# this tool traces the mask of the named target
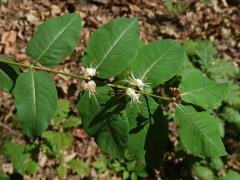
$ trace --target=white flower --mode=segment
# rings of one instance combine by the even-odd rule
[[[83,73],[84,77],[88,78],[91,77],[96,76],[96,69],[92,68],[87,68],[83,70]]]
[[[141,90],[143,90],[144,86],[146,86],[143,81],[144,80],[138,79],[136,79],[133,75],[132,73],[129,83],[131,85],[137,87]]]
[[[85,82],[83,82],[83,89],[89,92],[89,96],[94,95],[94,94],[96,91],[96,84],[92,79],[91,81]]]
[[[137,94],[134,89],[130,88],[127,88],[126,90],[126,94],[130,97],[131,101],[131,103],[141,103],[139,100],[140,94]]]

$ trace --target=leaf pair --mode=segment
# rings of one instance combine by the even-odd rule
[[[33,139],[40,135],[47,127],[57,108],[57,92],[54,83],[46,72],[26,72],[19,75],[17,79],[13,94],[14,94],[15,102],[17,110],[17,117],[27,135]],[[27,53],[36,61],[45,66],[50,67],[58,65],[64,58],[70,55],[70,54],[77,45],[80,37],[81,27],[81,19],[79,14],[70,14],[56,18],[48,20],[42,24],[34,35],[32,39],[28,44],[27,49]],[[5,89],[9,91],[12,85],[10,81],[5,81]],[[0,73],[0,77],[4,73]]]
[[[182,143],[186,150],[196,155],[211,157],[217,157],[222,156],[227,154],[225,150],[224,146],[221,140],[220,132],[216,123],[216,119],[211,116],[208,111],[199,112],[193,108],[193,106],[202,108],[207,110],[219,107],[227,92],[228,87],[227,84],[222,84],[216,83],[210,80],[205,76],[202,75],[201,72],[192,68],[184,73],[182,73],[182,79],[179,87],[182,92],[180,95],[183,101],[191,104],[185,105],[176,105],[176,120],[178,127],[178,132]]]
[[[104,79],[117,76],[127,68],[131,69],[134,77],[141,79],[149,83],[154,87],[172,78],[177,72],[186,56],[182,46],[172,40],[166,40],[158,41],[145,45],[140,45],[139,29],[137,20],[133,18],[120,18],[112,21],[100,29],[94,32],[89,41],[83,61],[84,67],[92,67],[96,69],[98,77]],[[156,107],[147,108],[148,104],[144,98],[141,106],[142,112],[138,112],[137,108],[130,108],[127,102],[122,98],[117,97],[110,87],[104,86],[96,88],[96,94],[89,98],[89,94],[85,91],[78,104],[83,122],[83,125],[88,134],[94,137],[99,146],[112,156],[121,158],[125,149],[128,147],[134,152],[138,151],[137,155],[139,159],[148,161],[153,166],[159,166],[159,159],[161,162],[161,152],[164,148],[164,142],[161,146],[161,141],[157,140],[158,132],[163,126],[166,130],[167,123],[160,122],[159,118],[162,119],[159,114],[158,105],[151,99],[147,100]],[[166,144],[167,135],[166,131],[159,132],[163,139]],[[138,121],[142,117],[147,122],[139,127]],[[131,126],[129,130],[129,122]]]

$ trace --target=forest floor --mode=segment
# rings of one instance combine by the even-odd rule
[[[68,0],[64,1],[60,0],[0,0],[0,54],[4,54],[16,58],[18,62],[29,63],[30,59],[26,54],[26,45],[39,25],[49,18],[61,15],[70,12],[79,12],[83,21],[83,28],[80,42],[78,47],[71,56],[55,69],[73,72],[79,72],[81,61],[79,61],[83,55],[86,44],[92,32],[116,17],[124,16],[137,17],[139,21],[141,29],[141,37],[146,42],[168,38],[174,39],[179,42],[183,42],[190,39],[195,40],[207,39],[214,43],[217,48],[220,57],[232,60],[239,68],[240,62],[240,4],[238,1],[216,0],[205,2],[199,1],[185,0],[186,9],[177,12],[166,7],[163,0]],[[8,137],[13,137],[16,141],[24,143],[29,142],[24,135],[16,128],[12,122],[15,117],[16,112],[11,95],[3,92],[0,89],[0,149],[2,144],[1,139]],[[71,132],[74,137],[74,143],[67,153],[77,154],[76,157],[90,163],[97,160],[101,151],[94,142],[94,140],[86,135],[82,128],[74,128]],[[77,99],[77,80],[59,75],[57,76],[53,75],[58,89],[59,97],[65,99],[69,99],[71,108],[69,114],[79,117],[79,113],[76,107]],[[54,169],[55,162],[46,162],[37,175],[31,179],[40,179],[41,175],[48,179],[57,179],[56,173]],[[90,179],[107,179],[107,173],[100,175],[92,168],[90,172]],[[172,157],[171,152],[169,152],[169,157],[166,157],[166,166],[174,166],[178,163]],[[240,159],[234,161],[230,166],[236,169],[240,169]],[[0,154],[0,166],[7,163],[6,158]],[[155,172],[152,179],[161,179],[161,176]],[[67,179],[78,179],[72,175]],[[178,4],[178,0],[174,1]],[[171,125],[170,128],[175,128]]]

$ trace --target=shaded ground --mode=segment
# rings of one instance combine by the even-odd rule
[[[159,39],[168,38],[175,39],[180,42],[190,39],[209,39],[214,43],[219,51],[220,56],[231,60],[240,66],[240,9],[238,4],[232,4],[231,1],[221,0],[206,4],[195,1],[186,0],[185,3],[187,7],[185,11],[175,14],[167,9],[164,5],[164,1],[158,0],[91,0],[70,0],[66,1],[54,0],[41,0],[37,1],[29,0],[0,0],[0,54],[6,54],[14,57],[20,62],[29,62],[30,60],[25,53],[26,44],[30,39],[37,26],[47,19],[56,16],[64,14],[68,12],[79,12],[83,20],[83,29],[81,39],[78,47],[71,57],[59,66],[56,69],[65,71],[78,72],[80,68],[80,60],[83,54],[83,50],[90,36],[91,32],[105,24],[115,17],[124,16],[133,16],[138,17],[141,28],[141,33],[142,39],[146,42]],[[23,142],[24,140],[23,136],[13,128],[11,122],[15,115],[15,108],[13,105],[11,95],[4,93],[0,90],[0,137],[8,134]],[[71,151],[76,152],[81,160],[82,158],[89,163],[96,159],[100,151],[92,140],[84,135],[81,129],[75,129],[73,132],[76,138]],[[60,97],[70,99],[71,103],[71,114],[79,115],[75,106],[77,99],[77,82],[73,79],[59,75],[53,76],[56,81]],[[47,168],[41,172],[47,177],[55,177],[56,175],[51,170],[51,165],[49,171]],[[169,159],[166,164],[171,166],[176,163],[173,161],[174,155],[169,153]],[[4,163],[5,159],[0,154],[0,164]],[[96,172],[92,172],[92,178],[97,176]],[[171,124],[171,129],[174,133],[174,126]],[[236,165],[237,170],[240,165]]]

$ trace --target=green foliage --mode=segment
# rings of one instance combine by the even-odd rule
[[[117,18],[93,33],[87,45],[86,53],[83,59],[83,63],[85,67],[94,67],[98,72],[98,77],[103,78],[109,78],[117,75],[123,71],[130,63],[134,58],[137,52],[140,40],[139,35],[139,31],[138,22],[136,18]]]
[[[230,123],[233,123],[235,127],[239,130],[240,130],[240,116],[239,112],[234,109],[229,107],[225,107],[223,113],[221,114],[223,119]]]
[[[206,109],[213,108],[215,108],[219,106],[224,98],[227,92],[227,84],[219,84],[212,81],[205,77],[198,71],[192,70],[194,71],[189,71],[183,75],[182,80],[179,87],[182,91],[181,96],[184,101],[197,105],[198,105]]]
[[[81,124],[81,120],[77,117],[71,116],[73,117],[70,117],[64,121],[63,126],[64,129],[69,129],[70,128],[77,127]]]
[[[214,180],[214,175],[212,171],[207,167],[199,165],[195,165],[197,166],[194,166],[193,170],[196,175],[203,180]]]
[[[52,67],[57,65],[72,52],[77,45],[80,37],[81,29],[81,19],[79,14],[68,14],[68,15],[57,17],[58,18],[48,20],[42,24],[34,35],[32,39],[28,44],[27,49],[27,53],[36,61],[43,65],[48,67]]]
[[[87,163],[81,160],[71,160],[68,164],[74,173],[75,173],[79,176],[88,176],[89,174],[89,167]]]
[[[224,164],[222,160],[219,158],[212,158],[210,164],[208,165],[212,168],[210,169],[216,170],[220,170],[224,168]]]
[[[20,144],[12,142],[6,142],[4,145],[4,153],[12,163],[15,170],[22,175],[24,175],[24,173],[33,174],[38,170],[38,164],[30,159],[30,153],[26,152],[26,147],[24,144]]]
[[[47,141],[44,146],[44,147],[47,152],[48,153],[52,155],[59,155],[60,151],[61,151],[66,148],[67,148],[71,145],[73,140],[71,135],[67,133],[61,132],[45,131],[42,135],[42,137],[47,139]]]
[[[61,180],[66,179],[67,173],[67,169],[65,165],[66,164],[60,164],[57,168],[57,172],[58,176]]]
[[[240,178],[240,174],[238,172],[231,170],[230,169],[227,173],[227,175],[222,177],[217,178],[217,180],[238,180]]]
[[[56,110],[57,106],[57,94],[55,86],[53,82],[50,78],[47,73],[43,72],[26,72],[21,74],[18,78],[13,92],[14,96],[14,100],[16,105],[17,111],[17,117],[21,125],[25,132],[30,138],[34,139],[42,133],[47,127]]]
[[[19,68],[15,66],[6,64],[1,62],[0,63],[0,88],[7,92],[10,92],[15,84],[17,78],[20,73],[21,73]],[[1,60],[13,62],[15,60],[13,59],[5,56],[1,56],[0,54],[0,58]]]
[[[97,87],[96,91],[98,92],[93,98],[93,96],[89,98],[89,95],[86,91],[81,98],[78,104],[79,109],[81,109],[81,114],[83,126],[89,135],[94,137],[99,146],[114,157],[122,158],[124,150],[127,146],[128,136],[129,130],[128,120],[125,111],[123,110],[125,105],[115,97],[111,87],[107,86]]]
[[[228,128],[224,130],[224,124],[231,124],[231,131],[236,132],[236,136],[239,129],[239,120],[240,96],[239,75],[239,69],[231,61],[223,59],[219,59],[216,54],[216,49],[211,42],[207,41],[187,41],[184,45],[189,56],[189,61],[185,61],[184,67],[180,74],[182,77],[190,71],[196,71],[196,67],[202,71],[197,70],[199,75],[202,72],[206,75],[212,80],[218,83],[223,83],[228,84],[228,90],[224,99],[224,103],[217,109],[213,111],[207,109],[208,111],[213,113],[216,117],[215,118],[218,125],[222,137],[225,135],[224,131],[230,132]],[[225,159],[215,158],[210,160],[209,166],[212,170],[217,171],[224,169],[224,165]],[[239,174],[236,172],[230,170],[226,177],[212,178],[210,179],[239,179]],[[195,101],[198,102],[199,98]],[[195,82],[191,81],[191,84]],[[209,177],[213,177],[210,174]],[[206,179],[207,177],[203,178],[201,179]],[[194,104],[200,105],[199,103]],[[216,89],[215,93],[218,91]],[[226,139],[229,137],[225,137]]]
[[[21,65],[32,71],[17,74],[17,82],[4,79],[5,75],[0,77],[5,82],[1,84],[8,92],[14,87],[13,93],[17,111],[17,117],[24,131],[32,139],[42,136],[44,143],[41,147],[44,153],[57,159],[58,163],[57,171],[60,178],[64,179],[67,175],[69,167],[75,173],[87,176],[87,167],[84,162],[75,160],[66,163],[62,152],[70,146],[73,140],[72,136],[66,132],[68,128],[75,127],[82,123],[78,119],[70,117],[70,108],[69,103],[63,100],[58,101],[57,109],[57,94],[55,86],[46,71],[57,73],[76,78],[84,91],[78,102],[83,127],[89,135],[93,137],[98,145],[113,158],[111,166],[105,162],[92,164],[101,171],[105,171],[109,166],[114,170],[115,174],[122,173],[124,179],[136,179],[146,176],[145,165],[156,169],[160,167],[168,140],[168,125],[161,109],[170,103],[176,105],[176,119],[179,136],[185,150],[193,155],[217,158],[227,154],[221,139],[223,135],[222,124],[217,123],[218,119],[209,114],[219,114],[214,108],[219,107],[227,91],[226,79],[234,83],[237,70],[233,72],[234,66],[228,62],[215,62],[216,50],[210,42],[206,41],[191,42],[185,46],[192,59],[188,61],[185,49],[179,44],[172,40],[164,40],[152,42],[146,45],[141,42],[137,18],[117,18],[94,32],[89,41],[83,59],[83,74],[62,72],[43,67],[30,65]],[[44,66],[51,67],[58,64],[73,51],[79,40],[81,28],[81,17],[77,14],[69,14],[44,22],[39,28],[28,45],[27,52],[33,59]],[[25,164],[30,154],[24,153],[24,147],[19,147],[17,157],[13,155],[16,150],[10,152],[10,145],[7,149],[10,160],[15,162],[15,169],[22,174],[26,171],[30,174],[36,170],[34,162],[21,167],[18,163]],[[227,94],[225,102],[236,105],[240,103],[235,100],[239,96],[238,86],[229,90],[234,94]],[[49,131],[43,132],[48,126],[51,119],[54,128],[60,132]],[[203,172],[207,174],[212,174],[202,167],[196,167],[196,172]],[[219,76],[222,66],[228,66],[228,71]],[[124,157],[126,150],[133,154],[133,159]],[[17,65],[11,61],[5,61],[0,58],[0,62],[12,65]],[[46,72],[34,72],[33,69],[40,69]],[[169,93],[169,86],[176,91]],[[6,74],[1,65],[0,71]],[[206,76],[201,75],[201,69]],[[194,70],[198,66],[200,70]],[[217,83],[212,80],[223,83]],[[208,111],[200,111],[204,109]]]
[[[3,173],[5,172],[2,172],[1,168],[0,171],[0,179],[3,180],[10,180],[10,178]]]
[[[60,120],[65,119],[67,118],[70,111],[70,104],[68,100],[63,99],[59,99],[57,105],[57,109],[55,114],[54,119],[58,120],[58,119]]]
[[[164,40],[160,41],[156,41],[144,46],[138,50],[140,51],[139,52],[137,56],[131,65],[131,66],[133,70],[133,74],[135,78],[145,80],[153,87],[162,83],[163,83],[171,78],[175,75],[181,66],[183,62],[186,57],[185,52],[182,46],[172,40]]]
[[[227,94],[225,98],[225,101],[231,106],[235,107],[240,108],[240,85],[238,84],[229,83],[229,89]]]
[[[104,156],[100,155],[98,161],[92,163],[92,166],[96,169],[97,169],[99,174],[108,173],[108,175],[109,179],[110,179],[117,174],[123,179],[129,179],[133,180],[147,177],[146,166],[144,163],[138,161],[134,158],[134,154],[131,153],[126,151],[124,155],[124,157],[123,161],[120,161],[116,159],[113,159],[107,160]]]
[[[129,122],[129,131],[128,148],[137,158],[145,163],[151,167],[158,168],[162,161],[168,139],[167,122],[163,115],[161,110],[158,105],[153,99],[145,97],[140,97],[141,104],[138,105],[138,108],[129,105],[126,109],[127,114]],[[161,139],[158,138],[160,135]]]
[[[164,3],[164,5],[168,11],[174,15],[178,15],[177,14],[185,12],[187,8],[185,3],[184,2],[174,3],[173,4],[172,0],[165,0]]]
[[[57,110],[54,117],[53,118],[52,125],[53,123],[54,128],[58,129],[62,129],[66,130],[74,127],[78,127],[81,123],[81,120],[77,117],[73,116],[69,116],[70,110],[70,104],[68,100],[63,99],[59,99],[58,101]]]
[[[181,140],[186,150],[196,155],[198,155],[210,157],[217,157],[222,156],[227,154],[226,152],[223,144],[220,137],[218,128],[215,122],[214,123],[214,118],[209,115],[208,112],[198,112],[191,106],[189,106],[177,105],[176,112],[176,119],[178,127],[178,132]]]

